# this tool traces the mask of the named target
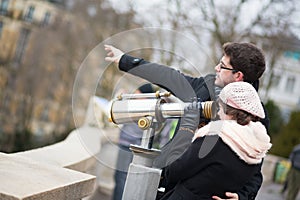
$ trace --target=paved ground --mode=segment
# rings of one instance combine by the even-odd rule
[[[258,196],[257,196],[256,200],[284,200],[284,194],[283,196],[280,192],[282,188],[282,185],[278,184],[269,184],[267,185],[263,185],[259,192]],[[111,196],[110,195],[106,195],[102,193],[97,190],[90,200],[111,200]],[[295,200],[300,200],[300,192],[298,196],[299,197]]]
[[[263,185],[259,192],[258,196],[257,196],[256,200],[284,200],[286,193],[285,195],[281,194],[282,186],[281,184],[271,184],[267,185]],[[298,193],[296,200],[300,200],[300,193]]]
[[[100,190],[97,190],[91,198],[88,199],[91,200],[111,200],[112,199],[111,195],[108,195],[100,192]]]

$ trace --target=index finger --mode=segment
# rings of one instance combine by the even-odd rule
[[[222,200],[220,197],[216,196],[212,196],[212,199],[218,200]]]
[[[104,45],[105,49],[106,50],[110,50],[112,46],[110,45]]]

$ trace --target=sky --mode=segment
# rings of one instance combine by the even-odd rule
[[[145,22],[149,26],[160,26],[159,22],[155,19],[155,15],[165,19],[168,17],[162,15],[167,15],[167,13],[162,11],[166,10],[168,5],[167,1],[155,0],[149,1],[127,0],[121,0],[123,1],[115,0],[109,0],[115,9],[120,12],[124,12],[129,10],[129,5],[133,6],[138,15],[136,20],[140,22]],[[241,18],[239,21],[241,22],[239,26],[242,28],[246,27],[255,17],[259,13],[264,12],[264,6],[271,0],[251,0],[244,5],[242,9],[243,10]],[[291,22],[300,25],[300,20],[295,20],[300,18],[300,2],[295,0],[294,6],[299,10],[295,14],[290,16]],[[237,3],[241,0],[215,0],[215,3],[220,6]],[[300,31],[295,29],[293,31],[296,36],[300,39]],[[270,14],[270,20],[276,20],[278,16]],[[287,7],[277,7],[273,8],[275,9],[285,11]],[[189,8],[187,8],[187,12],[191,13]],[[160,9],[154,9],[158,7]],[[164,24],[165,26],[168,24]]]

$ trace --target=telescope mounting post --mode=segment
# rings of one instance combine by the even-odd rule
[[[142,124],[150,122],[144,131],[141,146],[135,145],[131,145],[130,148],[133,153],[133,160],[129,166],[127,177],[122,198],[124,200],[155,200],[158,187],[161,175],[161,169],[153,168],[153,162],[156,157],[160,154],[160,150],[154,149],[152,148],[153,138],[155,133],[156,127],[160,124],[152,117],[147,117]],[[138,123],[140,127],[140,120]]]
[[[155,131],[159,124],[153,116],[148,116],[150,117],[145,117],[139,120],[138,123],[139,127],[143,129],[144,129],[142,140],[140,146],[143,148],[147,149],[151,149],[153,144],[154,134],[155,136]],[[147,129],[145,129],[141,125],[148,122]],[[147,122],[145,122],[141,121],[143,120]]]

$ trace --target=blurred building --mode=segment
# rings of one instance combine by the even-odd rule
[[[276,57],[277,60],[275,65],[272,70],[267,67],[264,77],[264,87],[260,92],[261,96],[265,101],[269,99],[273,100],[280,108],[284,118],[288,120],[291,112],[300,109],[300,49],[299,47],[300,43],[299,39],[295,38],[289,38],[288,40],[280,41],[278,42],[284,42],[285,47],[283,52]],[[268,81],[271,81],[270,86],[267,90],[266,87]]]
[[[0,60],[1,64],[6,63],[12,61],[16,64],[22,63],[22,59],[27,46],[31,31],[34,29],[42,27],[54,22],[56,17],[59,12],[57,5],[45,0],[0,0],[0,50]]]
[[[35,39],[34,33],[53,24],[58,20],[61,20],[63,15],[65,15],[62,2],[57,0],[56,1],[40,0],[0,0],[0,96],[2,100],[0,105],[1,109],[0,126],[1,124],[0,132],[11,133],[15,131],[16,124],[20,124],[20,120],[16,117],[24,113],[26,109],[33,109],[27,111],[32,113],[32,115],[38,117],[31,121],[29,126],[32,132],[37,133],[49,133],[53,132],[55,125],[52,123],[47,123],[51,117],[48,116],[53,106],[58,106],[51,100],[44,101],[43,98],[36,107],[27,107],[26,101],[32,101],[32,98],[17,91],[17,72],[20,70],[25,58],[26,54],[31,47],[31,44]],[[41,109],[40,107],[46,104],[45,109]],[[10,112],[10,116],[6,115],[3,115]],[[44,110],[42,112],[38,110]]]
[[[104,0],[94,1],[38,0],[0,0],[0,120],[0,150],[4,142],[12,146],[19,134],[26,132],[34,133],[34,136],[51,137],[61,136],[79,124],[84,122],[87,110],[86,105],[90,98],[89,86],[95,87],[94,83],[99,77],[99,73],[87,73],[82,80],[75,79],[83,86],[76,93],[78,97],[76,110],[74,108],[73,89],[75,76],[83,60],[95,45],[115,33],[134,28],[139,26],[133,21],[133,12],[122,14],[117,13],[108,5],[104,6]],[[102,84],[101,94],[109,94],[114,87],[111,83],[117,80],[115,67],[104,71],[108,74]],[[87,63],[89,67],[98,72],[99,66],[98,54],[91,57]],[[132,41],[138,42],[137,38],[132,36]],[[74,120],[74,109],[76,112],[76,120]],[[8,138],[6,142],[1,137]]]

